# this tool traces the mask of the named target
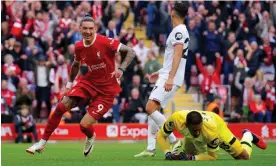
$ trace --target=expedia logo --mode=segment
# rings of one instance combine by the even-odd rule
[[[118,126],[116,125],[111,125],[107,126],[107,127],[106,131],[107,129],[106,133],[107,131],[107,136],[110,137],[117,137],[119,132],[118,131]]]

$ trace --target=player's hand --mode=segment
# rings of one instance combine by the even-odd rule
[[[174,154],[174,158],[177,158],[179,160],[195,160],[195,155],[189,155],[183,152],[178,153],[180,154]]]
[[[70,89],[68,88],[64,88],[64,89],[61,94],[61,96],[59,100],[62,101],[63,97],[68,93]]]
[[[115,71],[111,73],[111,78],[115,77],[114,76],[118,79],[120,79],[122,77],[123,73],[124,72],[118,69],[115,69]]]
[[[173,160],[173,154],[171,152],[167,152],[165,155],[165,160]]]
[[[155,83],[159,76],[159,73],[157,72],[152,73],[149,77],[149,82],[151,83]]]
[[[167,81],[165,83],[164,87],[166,92],[168,92],[172,90],[173,84],[173,78],[169,77]]]
[[[188,155],[183,152],[177,153],[171,152],[167,152],[165,155],[165,160],[195,160],[195,159],[194,155]]]

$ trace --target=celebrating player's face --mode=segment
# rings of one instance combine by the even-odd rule
[[[196,138],[200,136],[201,131],[202,127],[202,123],[201,123],[197,125],[192,125],[192,124],[188,126],[187,126],[189,130],[189,131],[194,138]]]
[[[84,21],[83,23],[82,21],[81,28],[81,32],[82,36],[85,41],[90,41],[91,43],[94,38],[96,30],[95,29],[95,24],[92,22],[88,21]]]

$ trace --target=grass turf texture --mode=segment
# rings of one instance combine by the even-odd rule
[[[156,157],[144,158],[134,158],[133,156],[137,153],[142,151],[146,147],[146,143],[131,143],[103,142],[96,142],[93,153],[91,153],[89,157],[85,158],[83,155],[83,142],[59,142],[55,144],[48,144],[44,152],[40,154],[31,155],[26,153],[25,150],[31,144],[22,144],[2,143],[1,152],[2,161],[1,162],[1,166],[88,166],[92,165],[97,166],[144,166],[148,165],[151,166],[174,166],[172,165],[181,166],[185,165],[194,166],[241,166],[245,165],[250,166],[271,166],[276,165],[276,143],[268,143],[268,149],[264,151],[254,147],[251,160],[245,161],[238,161],[233,159],[222,150],[219,153],[219,159],[216,161],[165,161],[163,153],[158,149]]]

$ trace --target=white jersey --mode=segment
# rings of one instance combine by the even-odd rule
[[[184,81],[185,69],[186,61],[188,54],[189,36],[188,31],[185,25],[184,24],[180,24],[173,29],[168,38],[166,42],[166,46],[164,58],[163,66],[164,67],[159,70],[159,78],[165,79],[167,80],[169,76],[169,72],[171,71],[174,53],[174,46],[178,44],[182,44],[183,46],[183,55],[180,63],[178,69],[174,78],[174,84],[180,86],[182,86]]]

